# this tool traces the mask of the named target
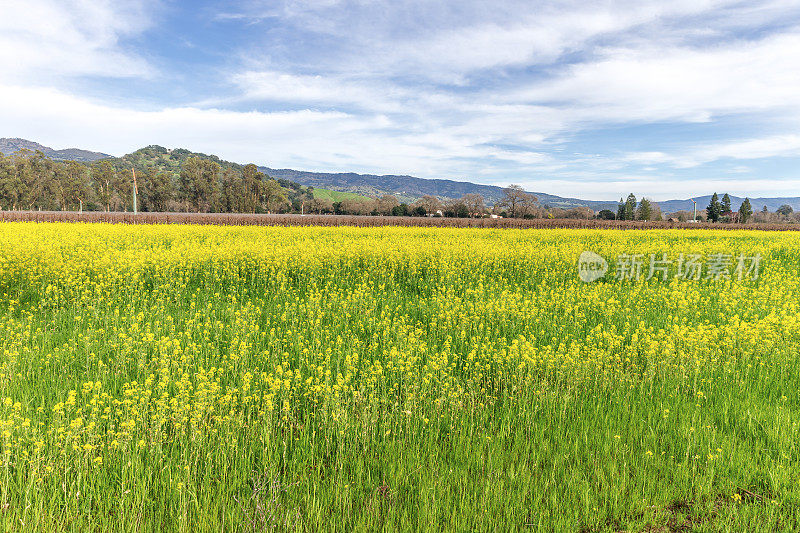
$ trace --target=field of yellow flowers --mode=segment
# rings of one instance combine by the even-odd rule
[[[427,228],[286,228],[2,223],[0,229],[0,518],[4,530],[163,531],[334,530],[575,531],[668,530],[745,531],[800,530],[800,237],[785,233],[724,231],[508,230]],[[729,254],[731,275],[694,278],[646,275],[648,257]],[[577,260],[586,249],[608,258],[640,253],[646,262],[640,279],[618,279],[613,270],[593,284],[578,279]],[[758,276],[736,276],[736,256],[761,257]]]

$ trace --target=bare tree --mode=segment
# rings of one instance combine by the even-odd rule
[[[537,199],[535,196],[525,192],[521,186],[513,184],[504,189],[504,196],[498,205],[507,208],[509,216],[513,218],[520,217],[531,212],[536,206]]]
[[[346,199],[341,202],[340,207],[341,211],[345,214],[358,215],[370,215],[375,208],[375,200]]]
[[[312,212],[319,214],[328,213],[333,211],[333,204],[329,199],[314,198],[311,202],[309,207]]]
[[[586,207],[576,207],[562,212],[561,216],[558,218],[577,219],[591,219],[594,215],[593,209]]]
[[[476,193],[468,193],[463,196],[460,201],[467,207],[470,217],[480,217],[484,215],[486,209],[483,196]]]
[[[414,206],[419,206],[425,209],[426,214],[434,214],[442,209],[442,204],[436,197],[429,195],[425,195],[416,202]]]
[[[383,215],[387,215],[391,214],[393,208],[399,205],[399,201],[395,196],[391,195],[385,195],[375,201],[375,209],[379,214]]]

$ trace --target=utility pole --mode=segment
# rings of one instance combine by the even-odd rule
[[[135,169],[132,165],[133,185],[133,210],[135,216],[137,213],[137,185],[135,171]]]

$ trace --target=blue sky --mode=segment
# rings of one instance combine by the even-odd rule
[[[120,155],[149,144],[190,148],[235,161],[302,170],[408,174],[502,185],[516,182],[531,190],[581,198],[614,200],[630,192],[660,200],[723,192],[746,196],[800,196],[800,2],[701,0],[590,2],[475,1],[289,0],[235,2],[7,0],[0,4],[0,136],[28,138],[56,148],[79,147]]]

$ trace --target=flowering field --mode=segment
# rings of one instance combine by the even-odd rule
[[[3,223],[0,227],[0,517],[4,529],[169,531],[326,530],[556,530],[560,531],[793,530],[800,528],[800,239],[792,233],[718,231],[511,230],[427,228],[286,228]],[[731,256],[726,275],[679,277],[677,259],[680,255]],[[609,274],[589,284],[578,279],[577,260],[586,249],[610,260]],[[642,277],[615,276],[614,257],[643,256]],[[761,257],[758,275],[736,276],[737,257]],[[677,261],[647,280],[649,254]]]

